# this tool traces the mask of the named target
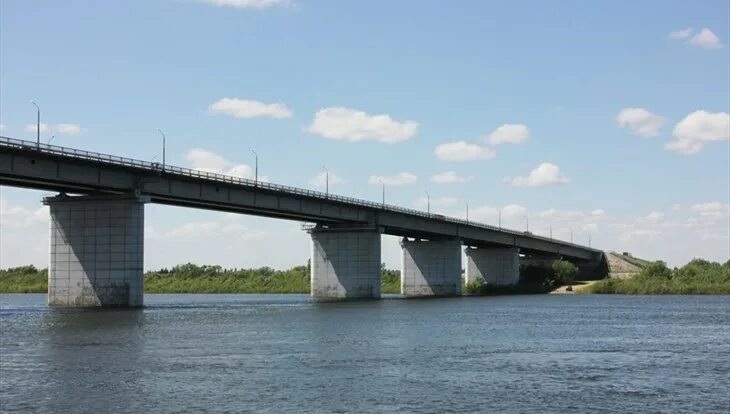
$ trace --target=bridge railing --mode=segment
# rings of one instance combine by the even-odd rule
[[[521,236],[528,235],[533,238],[582,248],[586,247],[569,242],[526,233],[505,228],[458,218],[445,216],[383,203],[376,202],[296,187],[232,176],[202,170],[166,165],[160,163],[147,161],[42,143],[0,136],[0,147],[13,148],[61,156],[100,162],[127,167],[141,168],[155,172],[160,172],[210,180],[256,188],[261,188],[325,200],[331,200],[368,208],[397,212],[437,220],[488,229]]]

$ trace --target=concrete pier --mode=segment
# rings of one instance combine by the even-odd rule
[[[461,294],[462,288],[461,271],[462,267],[461,244],[460,240],[433,240],[423,241],[419,240],[411,241],[404,238],[401,242],[402,250],[401,283],[401,294],[408,297],[441,296],[455,296]]]
[[[480,279],[490,285],[512,285],[518,283],[519,279],[519,268],[520,264],[519,251],[518,247],[481,247],[477,248],[467,247],[465,251],[467,259],[465,282],[470,283]]]
[[[326,228],[316,227],[308,230],[311,235],[312,242],[311,265],[311,296],[316,299],[329,300],[352,298],[380,298],[381,268],[381,231],[371,228]]]
[[[62,194],[57,196],[45,198],[43,202],[50,207],[51,224],[50,229],[50,261],[48,275],[48,305],[60,307],[138,307],[143,305],[144,198],[129,196],[69,196]]]

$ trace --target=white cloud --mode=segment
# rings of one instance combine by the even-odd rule
[[[720,219],[725,218],[730,216],[730,205],[717,202],[707,202],[709,203],[696,204],[691,207],[692,212],[697,213],[700,217],[704,218],[713,219]]]
[[[261,9],[273,6],[280,5],[285,5],[291,2],[288,0],[202,0],[205,2],[216,6],[223,7],[246,8],[252,8]]]
[[[596,209],[591,212],[592,217],[593,216],[597,216],[599,217],[601,216],[605,216],[605,211],[602,209]]]
[[[185,158],[191,163],[193,169],[241,178],[253,178],[253,172],[251,167],[245,164],[236,164],[211,151],[199,148],[195,148],[188,151]],[[268,181],[267,177],[260,177],[260,181]]]
[[[208,111],[213,114],[231,116],[237,118],[246,118],[269,117],[279,119],[292,117],[292,112],[283,104],[279,103],[269,104],[253,100],[225,97],[214,103],[209,106]]]
[[[7,128],[6,125],[2,124],[0,124],[0,131],[4,131]]]
[[[76,135],[81,133],[85,130],[78,125],[66,123],[61,123],[50,126],[44,123],[40,123],[40,133],[46,133],[51,131],[55,131],[57,133],[65,135]],[[37,129],[37,124],[27,124],[25,127],[25,131],[29,132],[36,133]]]
[[[704,27],[700,32],[696,34],[690,39],[688,41],[689,44],[707,49],[718,49],[723,47],[723,45],[718,37],[710,30]]]
[[[61,123],[54,126],[54,130],[59,133],[65,135],[75,135],[79,134],[84,130],[78,125],[65,123]]]
[[[651,223],[657,223],[663,220],[665,216],[663,213],[655,211],[652,212],[645,216],[641,217],[641,219]]]
[[[668,142],[665,146],[666,149],[685,154],[693,154],[699,152],[703,148],[706,143],[714,141],[722,141],[730,139],[730,114],[726,113],[713,113],[702,110],[691,113],[675,125],[673,133],[675,140]]]
[[[438,145],[433,152],[439,160],[450,161],[469,161],[473,160],[495,158],[496,152],[487,147],[483,147],[460,140],[461,141],[452,142]]]
[[[25,131],[30,132],[36,133],[38,128],[38,124],[34,123],[32,124],[27,124],[25,127]],[[43,133],[48,132],[50,129],[48,125],[44,123],[40,123],[40,132]]]
[[[569,179],[561,174],[558,166],[552,163],[544,162],[530,172],[530,174],[526,177],[513,177],[515,178],[506,177],[505,180],[514,186],[525,187],[533,187],[563,184],[569,182]]]
[[[387,114],[371,115],[359,110],[341,107],[329,107],[321,109],[317,112],[313,121],[306,131],[310,133],[317,134],[329,139],[356,142],[370,139],[385,143],[394,143],[404,141],[413,137],[418,129],[418,122],[408,121],[399,122],[394,120]]]
[[[386,185],[391,186],[398,186],[412,184],[417,181],[417,176],[411,173],[406,172],[402,172],[397,174],[384,176],[376,176],[374,175],[369,177],[369,184],[381,184],[381,182]]]
[[[685,39],[689,37],[693,31],[692,27],[680,30],[674,31],[669,34],[669,38],[676,39]]]
[[[431,177],[430,180],[435,183],[439,184],[458,183],[462,183],[470,181],[473,179],[473,176],[459,176],[456,172],[452,171],[448,171],[436,174]]]
[[[527,126],[522,124],[504,124],[493,131],[485,137],[486,142],[492,145],[497,145],[505,143],[518,144],[526,142],[529,136],[529,130]]]
[[[327,185],[327,180],[329,180],[329,185],[331,186],[334,184],[346,183],[344,182],[346,181],[332,172],[329,172],[329,177],[327,177],[327,172],[321,172],[309,180],[309,184],[314,187],[324,189]]]
[[[654,137],[658,135],[662,126],[663,126],[666,120],[662,117],[654,114],[643,108],[624,108],[619,113],[617,117],[618,125],[623,128],[627,127],[630,128],[633,134],[644,137]]]

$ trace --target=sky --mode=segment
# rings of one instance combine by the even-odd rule
[[[425,210],[428,198],[433,212],[464,218],[468,204],[470,219],[511,228],[632,254],[678,266],[697,256],[724,262],[730,257],[730,4],[726,1],[465,1],[201,0],[49,1],[3,0],[0,4],[0,135],[35,141],[36,101],[42,112],[41,139],[54,144],[147,160],[161,158],[160,128],[167,134],[167,163],[244,177],[252,177],[256,151],[261,180],[313,189],[323,189],[326,168],[332,193],[379,201],[384,184],[387,203]],[[307,262],[310,240],[297,222],[149,204],[145,208],[145,269],[155,269],[188,262],[236,267],[286,268]],[[29,264],[48,267],[48,212],[40,200],[51,193],[0,186],[0,268]],[[398,268],[401,255],[397,237],[384,236],[382,255],[387,267]]]

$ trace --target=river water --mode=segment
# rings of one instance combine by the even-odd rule
[[[0,411],[49,413],[162,412],[258,412],[281,413],[306,412],[415,412],[426,413],[505,412],[509,413],[658,412],[727,413],[730,405],[730,296],[564,296],[548,295],[416,300],[387,299],[379,301],[318,304],[301,295],[146,295],[142,310],[64,311],[47,309],[44,295],[0,295]]]

